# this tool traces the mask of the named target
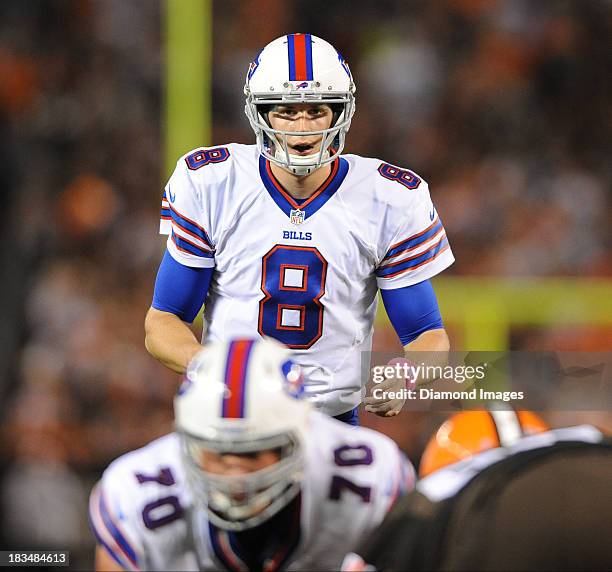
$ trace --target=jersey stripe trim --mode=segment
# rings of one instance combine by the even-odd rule
[[[140,570],[137,561],[136,553],[127,540],[117,524],[115,524],[112,517],[109,512],[99,482],[94,488],[91,495],[89,509],[90,525],[98,542],[106,549],[109,554],[119,565],[128,570]]]
[[[100,513],[104,523],[112,536],[133,565],[137,567],[137,558],[134,549],[132,548],[117,524],[116,525],[107,507],[103,492],[100,492],[99,503]]]
[[[177,249],[188,254],[196,256],[203,258],[214,258],[214,253],[205,250],[200,247],[187,239],[176,234],[173,228],[171,235],[171,239],[175,245]]]
[[[207,252],[214,254],[214,250],[206,243],[192,233],[179,226],[172,219],[171,224],[171,228],[179,238],[183,239],[195,247]]]
[[[122,552],[120,548],[109,533],[104,524],[99,511],[99,483],[94,488],[91,494],[89,504],[89,524],[98,544],[104,547],[108,554],[123,568],[130,570],[135,569],[128,560],[122,556]]]
[[[216,528],[209,522],[209,529],[211,545],[218,560],[229,570],[235,572],[247,572],[248,568],[237,555],[233,551],[227,538],[227,532]],[[225,536],[225,542],[221,539],[224,534]]]
[[[408,257],[403,257],[408,251],[399,254],[395,256],[393,261],[380,264],[378,268],[381,271],[399,266],[406,262],[414,260],[420,256],[426,253],[433,248],[434,248],[441,242],[445,239],[447,239],[446,234],[443,232],[437,241],[434,242],[432,241],[425,245],[423,249],[419,252]],[[409,250],[415,250],[418,247],[415,247]],[[424,245],[418,245],[419,248]],[[397,259],[402,255],[401,259]]]
[[[292,210],[299,210],[304,212],[305,218],[312,216],[330,200],[343,183],[348,173],[349,167],[348,161],[342,157],[338,157],[332,164],[332,169],[330,175],[322,185],[316,190],[314,194],[301,204],[298,204],[282,186],[274,176],[271,169],[270,163],[261,155],[259,167],[260,176],[265,188],[272,199],[285,214],[290,218]]]
[[[225,418],[243,418],[245,405],[246,373],[250,355],[254,342],[253,340],[237,340],[229,343],[228,355],[225,373],[225,384],[229,391],[227,396],[223,398],[222,407],[222,416]]]
[[[392,265],[377,269],[376,276],[382,278],[392,278],[401,274],[415,270],[424,265],[433,261],[440,255],[449,250],[450,246],[445,235],[444,237],[427,251],[408,258]]]
[[[102,546],[111,557],[122,569],[134,571],[140,569],[133,566],[126,560],[122,559],[119,555],[119,548],[114,544],[112,548],[110,543],[106,540],[102,538],[99,532],[91,522],[90,518],[90,527],[93,532],[95,538],[97,543]]]
[[[399,256],[415,250],[422,246],[427,242],[438,237],[446,232],[441,222],[438,219],[435,223],[422,232],[418,238],[411,238],[404,241],[397,246],[390,249],[384,257],[382,261],[383,265],[387,261],[394,259]]]
[[[166,197],[166,191],[164,191],[161,204],[160,218],[164,220],[171,220],[171,212],[170,210],[169,203]]]
[[[283,188],[281,184],[276,178],[272,172],[270,162],[267,160],[266,171],[270,181],[274,186],[283,196],[288,203],[295,209],[303,210],[317,198],[330,184],[338,172],[338,159],[332,163],[332,168],[330,174],[316,191],[307,199],[301,203],[297,203],[293,197]]]
[[[416,249],[420,245],[437,235],[442,230],[444,230],[441,222],[439,218],[435,218],[437,219],[429,226],[422,231],[403,240],[390,246],[383,259],[383,261],[403,252]]]
[[[233,550],[229,536],[226,531],[220,531],[218,539],[220,547],[226,557],[232,564],[237,570],[244,571],[246,572],[248,569],[243,561],[238,557],[237,553]]]
[[[181,234],[183,233],[194,239],[196,242],[194,243],[206,251],[210,251],[214,250],[207,242],[203,241],[200,237],[189,230],[180,225],[179,226],[173,218],[172,223],[173,228],[177,231],[177,234]],[[186,237],[182,237],[188,239]]]
[[[175,224],[184,230],[196,236],[213,249],[214,247],[205,229],[194,221],[181,214],[173,207],[168,202],[168,207],[170,210],[172,218]]]

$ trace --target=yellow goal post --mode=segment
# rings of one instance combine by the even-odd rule
[[[600,279],[560,277],[556,278],[504,278],[484,277],[439,277],[432,280],[438,298],[444,322],[458,327],[461,333],[463,350],[505,351],[510,349],[510,333],[513,326],[551,326],[555,325],[596,326],[612,326],[612,279]],[[381,304],[376,321],[380,325],[389,323]]]

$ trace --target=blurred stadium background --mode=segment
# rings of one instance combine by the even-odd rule
[[[469,0],[346,2],[259,0],[5,0],[0,3],[0,175],[4,188],[1,233],[0,395],[2,407],[0,462],[1,542],[5,547],[71,549],[74,567],[91,568],[92,541],[85,522],[88,490],[111,459],[171,429],[171,399],[178,380],[144,352],[142,326],[164,242],[157,234],[160,192],[177,156],[198,145],[253,141],[244,113],[242,89],[246,67],[264,44],[286,32],[307,31],[330,40],[347,58],[357,82],[357,109],[346,151],[377,157],[415,170],[428,180],[458,261],[435,282],[454,349],[609,351],[612,347],[612,259],[610,247],[612,97],[610,91],[612,4],[609,0]],[[393,420],[369,419],[365,422],[394,436],[415,461],[440,416],[419,413]],[[377,350],[400,348],[382,315],[375,340]]]

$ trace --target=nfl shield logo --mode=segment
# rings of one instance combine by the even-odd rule
[[[304,221],[304,212],[300,210],[291,210],[290,215],[290,222],[295,225],[299,225],[303,223]]]

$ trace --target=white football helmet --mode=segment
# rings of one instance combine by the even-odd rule
[[[269,43],[249,66],[244,89],[246,100],[245,112],[254,131],[260,153],[269,160],[298,176],[307,175],[323,165],[332,161],[342,151],[355,108],[355,85],[348,65],[332,45],[320,38],[309,34],[290,34],[279,38]],[[334,112],[331,127],[322,131],[302,132],[277,131],[271,127],[267,115],[272,106],[314,102],[329,104]],[[306,156],[291,155],[287,143],[287,136],[322,135],[322,143],[319,152]]]
[[[242,530],[256,526],[274,515],[291,501],[299,492],[303,463],[304,440],[311,406],[300,398],[302,390],[302,374],[299,367],[291,362],[289,350],[277,341],[265,338],[256,340],[236,340],[208,345],[194,357],[174,401],[176,429],[181,438],[183,458],[189,483],[196,503],[204,509],[212,523],[226,530]],[[245,455],[270,450],[278,454],[279,461],[263,469],[237,475],[223,475],[208,471],[202,464],[202,453]]]

